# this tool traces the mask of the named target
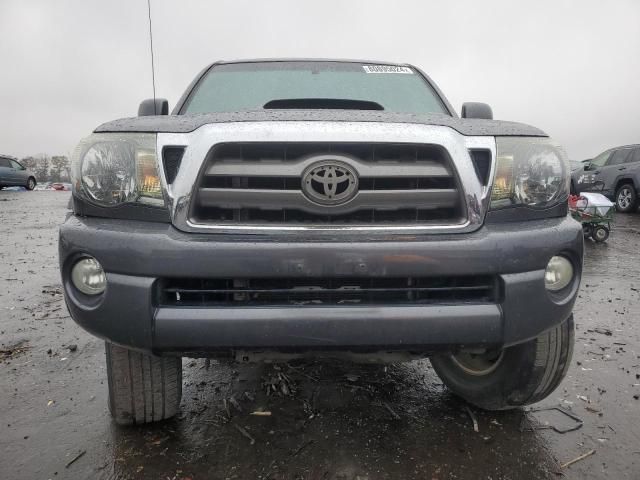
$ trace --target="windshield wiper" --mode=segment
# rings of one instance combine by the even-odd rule
[[[296,98],[294,99],[275,99],[268,102],[262,107],[265,109],[334,109],[357,110],[384,110],[383,106],[376,102],[370,101],[346,99],[320,98]]]

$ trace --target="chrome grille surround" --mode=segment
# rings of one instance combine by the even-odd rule
[[[166,145],[182,145],[186,146],[181,168],[173,183],[169,185],[163,180],[167,201],[170,206],[173,225],[182,231],[213,233],[231,232],[252,234],[269,233],[291,233],[307,231],[336,234],[342,232],[450,233],[474,231],[482,224],[487,207],[491,182],[483,186],[477,176],[469,153],[470,149],[487,149],[495,159],[495,137],[470,137],[462,135],[448,127],[411,124],[396,124],[369,122],[280,121],[276,122],[243,122],[205,125],[192,132],[185,134],[158,133],[158,149]],[[205,160],[213,147],[220,143],[269,142],[368,143],[417,144],[438,146],[448,153],[457,174],[460,190],[463,194],[464,221],[458,223],[446,222],[423,225],[415,222],[406,224],[325,225],[291,224],[219,224],[194,220],[190,215],[191,204],[197,192],[199,178],[206,164]],[[490,178],[492,178],[494,166],[492,165]]]

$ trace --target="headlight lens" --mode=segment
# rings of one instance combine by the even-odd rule
[[[491,198],[491,208],[496,209],[513,206],[523,205],[532,207],[545,208],[566,200],[569,190],[569,164],[563,149],[549,138],[525,137],[497,137],[496,141],[497,147],[497,160]]]
[[[103,206],[114,206],[129,202],[139,202],[154,205],[164,206],[160,177],[158,173],[156,150],[156,134],[136,134],[132,133],[106,134],[94,134],[81,141],[74,153],[72,169],[74,191],[96,204]]]

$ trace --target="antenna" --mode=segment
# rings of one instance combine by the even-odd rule
[[[148,10],[149,29],[150,45],[151,62],[152,84],[153,89],[154,109],[154,114],[156,115],[158,114],[157,109],[156,99],[155,76],[154,61],[153,42],[152,29],[150,0],[147,0]]]

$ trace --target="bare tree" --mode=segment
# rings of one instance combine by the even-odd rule
[[[37,157],[36,161],[36,165],[34,169],[36,176],[39,181],[45,181],[49,179],[49,167],[50,163],[49,156],[45,154],[42,154]]]
[[[20,163],[27,169],[35,171],[35,170],[37,166],[37,159],[32,156],[28,156],[30,157],[25,157],[21,159],[20,158]]]
[[[50,177],[51,181],[57,182],[69,179],[69,159],[65,156],[52,156],[51,161],[52,167]]]

